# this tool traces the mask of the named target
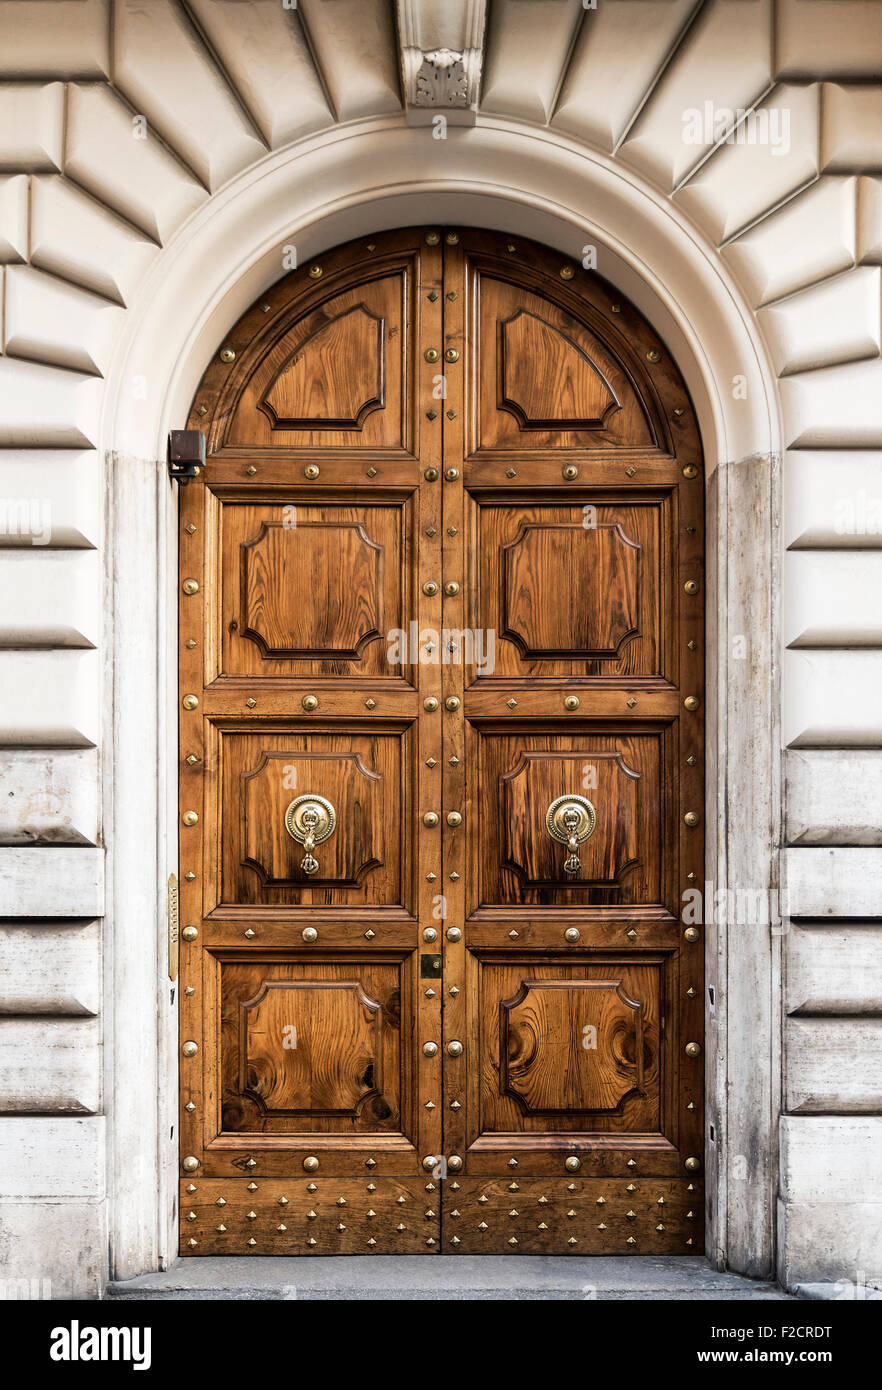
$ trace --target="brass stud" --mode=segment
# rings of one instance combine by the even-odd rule
[[[318,706],[318,699],[313,695],[306,695],[301,702],[303,709],[307,712],[313,712]]]
[[[187,1112],[191,1114],[195,1112],[196,1108],[195,1104],[191,1101],[184,1107]],[[195,1191],[195,1188],[191,1189]]]
[[[317,263],[309,267],[308,276],[313,279],[318,279],[322,277],[323,273],[323,267]]]
[[[200,1166],[200,1162],[198,1158],[194,1156],[188,1156],[183,1161],[182,1166],[185,1172],[193,1172]]]
[[[632,1236],[627,1239],[626,1243],[630,1246],[636,1246],[638,1241]]]
[[[633,928],[629,928],[629,930],[625,933],[627,938],[632,941],[635,941],[637,938],[637,931]]]
[[[437,348],[431,347],[424,351],[424,358],[428,363],[433,364],[438,362],[440,354]]]
[[[487,1222],[481,1222],[478,1227],[478,1231],[484,1232],[489,1229]]]
[[[257,1162],[250,1156],[246,1161],[245,1165],[248,1169],[252,1169],[257,1166]]]
[[[310,1194],[314,1193],[318,1190],[316,1184],[311,1182],[307,1186],[307,1190]]]
[[[625,470],[627,477],[632,477],[636,474],[636,469],[633,465],[629,465]]]
[[[699,592],[699,586],[696,580],[689,580],[684,583],[684,590],[688,595],[693,596]]]
[[[197,1215],[195,1211],[190,1211],[187,1215],[187,1220],[191,1221],[197,1219]]]
[[[317,929],[313,927],[305,927],[302,931],[301,935],[303,940],[308,943],[314,942],[317,938],[318,934]]]
[[[368,697],[365,701],[365,707],[370,710],[374,709],[376,706],[376,701],[372,698]]]
[[[366,475],[370,478],[377,476],[378,470],[372,466],[366,471]]]
[[[452,1040],[447,1046],[448,1055],[455,1058],[461,1056],[464,1050],[461,1042],[457,1040]]]
[[[462,939],[462,932],[460,928],[456,927],[450,927],[446,933],[448,941],[457,942]]]
[[[507,707],[512,709],[516,707],[518,702],[515,697],[510,697],[506,702]]]
[[[575,272],[573,266],[566,264],[561,266],[559,272],[560,278],[566,281],[573,280]]]
[[[199,582],[194,578],[186,578],[182,584],[182,589],[185,595],[191,596],[195,594],[199,591]]]
[[[437,411],[431,409],[426,412],[426,418],[430,421],[434,421],[437,417]]]
[[[537,1228],[539,1231],[544,1231],[548,1229],[547,1223],[543,1222],[539,1222]]]
[[[456,481],[459,477],[459,470],[453,466],[445,470],[445,479],[450,482]]]
[[[317,1218],[317,1214],[314,1210],[310,1210],[307,1214],[307,1219],[312,1220]]]
[[[256,699],[252,697],[248,697],[245,702],[247,707],[251,709],[255,708],[257,703]]]
[[[187,1243],[189,1248],[194,1248],[198,1246],[198,1241],[194,1238],[190,1238]]]
[[[435,1211],[431,1207],[424,1212],[425,1219],[434,1219],[436,1215]]]
[[[511,479],[516,477],[517,473],[515,469],[510,467],[506,471],[506,477]]]
[[[438,469],[431,467],[424,470],[424,476],[427,481],[432,482],[437,481],[439,476]]]
[[[343,1206],[347,1205],[346,1199],[341,1196],[336,1200],[336,1205]]]
[[[459,995],[460,991],[458,987],[452,986],[449,991],[450,996],[455,997]]]
[[[447,814],[446,820],[449,827],[456,828],[462,824],[462,815],[456,811],[452,811]]]
[[[309,1238],[306,1243],[309,1247],[314,1247],[317,1245],[317,1241],[313,1238]]]
[[[289,1200],[286,1196],[281,1196],[278,1200],[278,1205],[283,1206],[283,1207],[289,1204]]]
[[[280,1232],[286,1232],[288,1228],[284,1223],[278,1224],[277,1230]]]
[[[219,354],[221,362],[228,364],[232,363],[235,359],[236,355],[235,351],[229,347],[225,347]]]
[[[455,597],[460,591],[460,586],[458,582],[454,581],[448,581],[444,586],[445,594],[449,597]]]
[[[370,940],[374,939],[376,933],[372,929],[368,928],[364,934],[365,939]]]
[[[694,652],[697,648],[697,644],[694,639],[690,639],[687,643],[687,649]]]
[[[576,1183],[571,1183],[567,1185],[568,1192],[573,1193],[578,1190]]]
[[[436,1156],[429,1155],[423,1158],[422,1163],[424,1170],[429,1171],[433,1171],[438,1165],[438,1160]]]
[[[621,305],[617,303],[612,303],[610,307],[612,313],[621,313]]]
[[[438,292],[433,289],[428,293],[427,297],[428,301],[433,303],[437,301],[439,297]]]
[[[653,364],[658,363],[661,359],[661,354],[659,350],[655,348],[652,348],[646,354],[647,360]]]
[[[568,695],[564,701],[564,707],[569,711],[574,711],[578,709],[580,705],[579,697],[575,695]]]
[[[600,1231],[604,1231],[608,1229],[605,1223],[601,1222],[597,1228]]]
[[[435,828],[439,823],[439,817],[437,813],[433,812],[425,812],[422,818],[424,825],[428,828]]]
[[[195,649],[197,644],[195,639],[191,638],[185,642],[186,649],[191,650]]]
[[[320,476],[320,470],[319,465],[311,464],[304,467],[304,476],[309,480],[314,480]]]
[[[446,413],[448,419],[453,420],[457,418],[457,413],[454,409],[449,409]],[[447,298],[456,298],[455,294]]]
[[[478,1198],[479,1204],[488,1204],[489,1199],[486,1194],[483,1194]]]
[[[701,1053],[701,1045],[695,1042],[690,1042],[685,1045],[685,1052],[686,1056],[693,1059],[699,1057]]]
[[[578,928],[574,927],[566,928],[564,935],[567,942],[574,943],[579,942],[581,934]]]
[[[197,528],[194,523],[189,522],[184,529],[191,535],[195,534]]]
[[[247,1220],[253,1220],[257,1219],[257,1213],[252,1210],[247,1214]]]
[[[444,358],[446,362],[452,364],[457,362],[460,356],[459,351],[454,348],[447,348],[444,353]]]
[[[428,1058],[434,1058],[437,1054],[439,1049],[437,1043],[430,1041],[423,1044],[422,1049],[423,1054]]]
[[[341,1220],[336,1227],[337,1231],[341,1232],[345,1231],[346,1227],[344,1223]]]
[[[605,1197],[601,1196],[596,1200],[596,1205],[605,1205],[606,1201]]]
[[[189,766],[193,766],[197,764],[200,760],[198,756],[192,753],[186,756],[186,761]]]
[[[692,998],[696,997],[696,991],[694,987],[690,986],[686,991],[687,997]]]
[[[207,414],[207,408],[204,404],[200,404],[197,408],[196,413],[198,416],[203,417]]]
[[[568,1245],[573,1246],[578,1243],[577,1238],[571,1237],[567,1240]]]
[[[433,927],[428,927],[423,930],[423,940],[430,943],[437,940],[437,929]]]
[[[183,813],[182,817],[182,821],[185,826],[190,827],[194,826],[198,823],[199,817],[197,812],[191,810]]]
[[[637,1164],[635,1159],[629,1158],[627,1162],[626,1166],[630,1168],[636,1168]]]
[[[518,1241],[516,1237],[512,1236],[507,1243],[511,1246],[515,1246],[518,1245]]]
[[[684,1164],[687,1171],[692,1172],[699,1171],[701,1167],[701,1161],[696,1157],[687,1157]]]
[[[265,302],[260,305],[262,312],[266,313],[270,312],[271,308],[271,304]]]
[[[463,1166],[463,1161],[461,1157],[455,1154],[449,1156],[447,1160],[447,1167],[449,1171],[460,1171]]]
[[[458,1111],[461,1107],[461,1103],[457,1100],[453,1100],[450,1104],[450,1108],[455,1111]]]
[[[699,472],[698,467],[692,464],[689,464],[683,467],[682,472],[684,477],[691,480],[697,477]]]
[[[684,707],[689,711],[696,711],[699,707],[700,702],[697,696],[690,695],[685,698],[684,703]]]
[[[516,929],[512,929],[508,934],[509,938],[513,940],[518,939],[519,935]]]
[[[459,242],[459,235],[455,232],[448,232],[445,236],[446,243],[450,245],[457,245]]]
[[[699,940],[700,934],[697,928],[693,927],[687,927],[684,932],[684,936],[685,940],[691,943],[695,943]]]
[[[568,465],[562,469],[562,474],[564,480],[571,481],[578,477],[578,468],[574,465]]]
[[[226,1233],[227,1229],[225,1225],[222,1222],[216,1229],[218,1233]]]
[[[440,240],[440,232],[432,230],[426,233],[425,238],[425,244],[432,246],[439,244]]]
[[[245,930],[244,935],[248,940],[256,938],[256,932],[250,927]]]
[[[247,475],[252,477],[256,475],[258,470],[255,465],[250,465],[246,470]]]
[[[427,597],[432,597],[438,594],[438,584],[434,581],[426,581],[422,586],[422,591]]]
[[[303,1161],[302,1166],[305,1171],[310,1173],[317,1171],[320,1165],[317,1157],[313,1156],[307,1156]]]
[[[459,698],[455,696],[450,696],[445,701],[445,708],[450,712],[455,712],[460,708],[461,702]]]
[[[565,1161],[565,1169],[570,1172],[575,1172],[579,1170],[581,1166],[581,1160],[576,1155],[570,1155]]]
[[[506,251],[510,254],[514,254],[517,248],[514,243],[509,242],[506,246]]]
[[[376,1184],[371,1182],[367,1184],[366,1190],[370,1193],[376,1192]]]
[[[191,942],[197,940],[199,933],[197,927],[189,925],[182,930],[182,938],[186,941]]]
[[[693,828],[699,824],[700,817],[699,814],[693,811],[689,811],[684,816],[684,822],[687,827]]]

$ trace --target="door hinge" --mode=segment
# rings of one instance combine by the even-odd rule
[[[169,978],[173,981],[177,978],[179,970],[179,904],[178,881],[175,875],[171,874],[168,880],[168,901],[167,908],[168,930],[168,970]]]
[[[172,430],[168,437],[167,464],[170,478],[178,480],[182,486],[187,485],[190,479],[198,475],[205,464],[206,454],[205,436],[199,430]]]

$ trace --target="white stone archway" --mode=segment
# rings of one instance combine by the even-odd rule
[[[411,224],[478,225],[532,238],[580,259],[584,245],[597,246],[599,272],[635,302],[669,346],[693,396],[705,446],[708,496],[708,880],[763,889],[777,885],[780,803],[776,617],[771,595],[778,569],[779,415],[775,378],[750,312],[717,253],[669,201],[615,162],[547,130],[491,117],[440,142],[394,118],[348,124],[269,156],[233,180],[191,217],[157,257],[127,315],[125,333],[108,380],[101,443],[110,458],[107,553],[113,600],[107,727],[114,730],[115,756],[107,771],[109,865],[106,999],[112,1002],[107,1035],[109,1232],[112,1277],[129,1277],[170,1263],[175,1247],[177,1063],[174,1002],[164,973],[166,877],[176,866],[175,712],[176,498],[162,466],[167,430],[180,426],[209,356],[246,307],[283,273],[283,247],[295,245],[300,261],[362,234]],[[759,1276],[773,1269],[780,1070],[776,940],[767,928],[707,927],[708,1255],[714,1263]],[[747,660],[729,660],[731,636],[747,638]]]

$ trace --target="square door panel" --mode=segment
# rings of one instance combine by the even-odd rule
[[[406,682],[409,669],[390,660],[390,632],[405,629],[414,609],[410,560],[411,499],[380,505],[326,501],[311,498],[307,501],[247,503],[227,501],[219,507],[218,579],[215,602],[217,668],[213,677],[336,677],[346,681],[382,677]]]
[[[669,496],[618,502],[600,498],[569,503],[479,500],[475,504],[476,628],[496,633],[495,661],[472,678],[518,679],[552,677],[670,681],[671,595],[667,563],[671,509]]]
[[[218,738],[219,795],[219,902],[222,907],[266,905],[285,908],[350,907],[403,907],[413,899],[413,838],[406,835],[411,803],[412,727],[361,732],[264,727],[221,731]],[[317,796],[330,803],[335,818],[332,832],[311,851],[319,867],[310,875],[302,866],[307,851],[286,826],[289,808],[300,796]]]
[[[539,964],[526,960],[479,960],[474,966],[479,975],[480,1008],[478,1021],[480,1066],[479,1134],[612,1131],[656,1135],[663,1127],[664,1072],[661,1023],[665,1008],[665,956],[621,959],[608,956],[591,960]]]
[[[478,735],[480,775],[478,827],[496,826],[496,834],[481,833],[479,845],[479,905],[607,905],[663,905],[665,898],[665,844],[667,827],[664,786],[667,727],[621,732],[574,728],[559,732],[481,731]],[[573,876],[564,871],[568,847],[550,834],[546,821],[548,809],[557,798],[576,794],[587,798],[595,813],[594,830],[578,845],[579,871]]]
[[[350,960],[264,958],[260,960],[225,959],[219,962],[220,1047],[219,1054],[221,1111],[219,1131],[223,1134],[401,1135],[404,1097],[412,1087],[401,1045],[402,994],[407,992],[404,961],[361,957]]]

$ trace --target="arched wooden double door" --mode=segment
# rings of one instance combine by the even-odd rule
[[[352,243],[301,267],[264,294],[222,342],[194,398],[189,427],[207,434],[207,468],[180,496],[181,1249],[183,1253],[698,1253],[702,1251],[703,939],[679,914],[683,891],[701,886],[703,863],[703,475],[699,433],[683,382],[665,347],[633,307],[593,273],[521,238],[462,229],[407,229]]]

